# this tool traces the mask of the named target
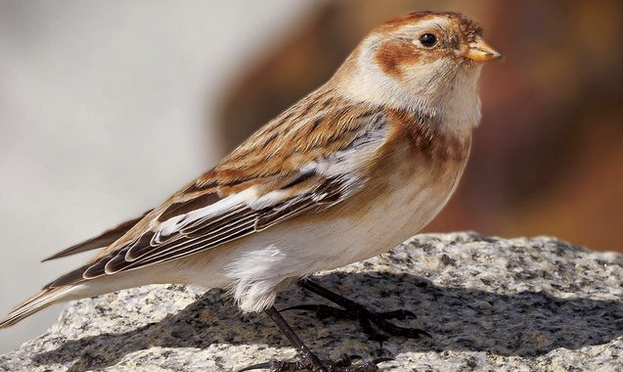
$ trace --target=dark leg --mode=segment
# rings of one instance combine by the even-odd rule
[[[321,361],[303,342],[296,334],[277,310],[276,308],[272,307],[265,311],[297,351],[302,361],[272,361],[251,366],[238,370],[241,372],[259,369],[268,369],[272,372],[293,372],[309,370],[313,372],[374,372],[379,370],[376,364],[392,359],[386,358],[381,358],[356,366],[351,365],[351,358],[345,358],[336,362],[326,361]]]
[[[388,335],[395,336],[401,336],[409,338],[418,338],[422,336],[432,337],[428,333],[422,330],[405,328],[397,326],[389,322],[390,319],[397,319],[401,320],[410,317],[415,317],[414,313],[404,310],[377,313],[369,310],[363,306],[330,290],[323,287],[310,279],[301,279],[298,283],[300,286],[318,295],[327,299],[343,308],[344,309],[340,309],[324,305],[302,305],[291,307],[284,310],[309,310],[314,311],[321,317],[333,316],[334,317],[350,319],[359,321],[364,331],[368,334],[371,339],[381,342],[387,340]],[[385,335],[375,329],[372,324],[385,333]]]
[[[302,360],[303,365],[311,368],[312,372],[327,372],[318,357],[314,354],[311,351],[295,333],[280,314],[274,306],[265,311],[266,313],[273,321],[290,342],[292,346],[296,349]]]

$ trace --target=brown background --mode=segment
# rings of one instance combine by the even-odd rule
[[[359,1],[333,1],[321,3],[300,23],[293,27],[291,35],[266,52],[265,56],[243,71],[224,98],[220,112],[220,132],[223,137],[223,152],[230,149],[263,123],[327,79],[359,40],[374,26],[396,15],[415,10],[453,10],[465,13],[484,24],[486,40],[505,54],[504,61],[486,66],[482,79],[483,121],[477,132],[471,160],[458,193],[439,217],[428,227],[427,231],[474,230],[482,233],[506,236],[554,235],[575,243],[599,249],[623,250],[623,71],[623,2],[613,0],[587,1],[552,1],[522,0],[506,1],[458,0],[452,1],[363,0]]]

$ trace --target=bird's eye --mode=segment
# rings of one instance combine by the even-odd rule
[[[428,33],[421,35],[419,38],[420,43],[424,46],[427,47],[431,47],[435,45],[437,41],[437,39],[435,35]]]

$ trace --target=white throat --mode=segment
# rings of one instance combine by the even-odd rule
[[[432,118],[443,127],[439,130],[460,134],[468,132],[478,125],[481,117],[481,106],[477,90],[481,67],[476,65],[471,70],[459,71],[454,74],[446,74],[448,77],[435,83],[429,83],[431,79],[427,71],[420,72],[415,68],[410,71],[407,77],[400,80],[385,73],[374,60],[373,40],[364,43],[360,46],[359,51],[349,59],[336,75],[337,86],[345,98],[374,105],[379,105],[415,111]],[[427,67],[441,70],[446,66],[442,66],[443,61],[430,62]]]

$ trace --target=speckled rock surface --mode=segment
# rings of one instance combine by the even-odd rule
[[[356,322],[327,318],[318,321],[310,312],[292,311],[284,314],[311,348],[321,355],[337,358],[347,353],[369,357],[392,355],[396,359],[379,365],[386,371],[623,371],[623,255],[593,252],[550,238],[504,240],[463,233],[441,235],[422,235],[382,256],[338,270],[317,274],[319,282],[372,308],[386,310],[407,309],[417,314],[417,319],[395,321],[400,325],[426,329],[434,338],[411,340],[396,336],[383,343],[368,340]],[[208,292],[180,286],[150,286],[72,303],[52,328],[42,336],[24,344],[20,349],[0,357],[0,371],[229,371],[273,358],[286,359],[295,355],[283,337],[264,315],[242,315],[220,290]],[[277,303],[278,308],[304,303],[325,303],[321,298],[294,287],[281,295]]]

